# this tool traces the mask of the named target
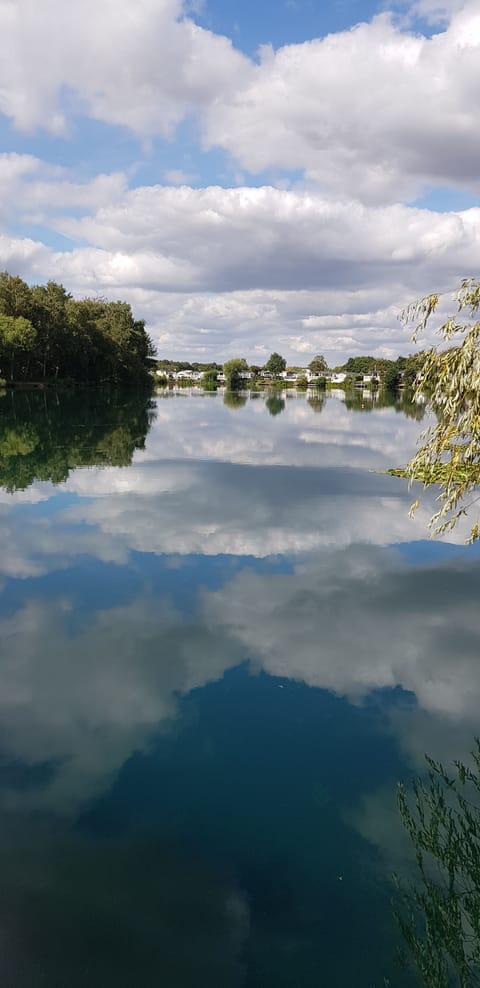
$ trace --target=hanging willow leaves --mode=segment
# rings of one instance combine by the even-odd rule
[[[426,396],[437,419],[436,423],[421,435],[419,449],[401,473],[412,481],[420,481],[426,489],[432,485],[439,485],[438,509],[430,520],[430,527],[436,535],[453,528],[461,516],[467,513],[478,499],[480,482],[480,321],[477,317],[480,306],[480,281],[468,279],[463,281],[456,297],[456,312],[443,322],[437,332],[441,340],[440,346],[434,346],[425,352],[423,365],[417,377],[414,399]],[[405,310],[401,315],[404,323],[414,325],[414,339],[423,331],[438,308],[440,296],[436,294],[425,297]],[[468,542],[479,538],[478,520],[473,521]]]

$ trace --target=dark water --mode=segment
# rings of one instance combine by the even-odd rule
[[[425,499],[414,521],[407,514],[412,495],[403,482],[380,472],[405,462],[413,450],[423,411],[410,405],[372,406],[366,396],[350,403],[300,395],[244,398],[166,393],[153,402],[140,395],[93,392],[69,394],[23,392],[0,397],[0,979],[1,988],[321,988],[413,985],[394,963],[398,936],[392,913],[392,872],[409,873],[411,852],[395,809],[395,785],[421,771],[425,750],[445,760],[465,756],[478,729],[480,682],[478,551],[464,549],[459,531],[451,543],[426,540],[432,499]]]

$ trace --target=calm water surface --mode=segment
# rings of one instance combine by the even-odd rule
[[[380,406],[360,397],[349,407],[337,397],[259,395],[248,398],[168,392],[155,399],[93,391],[73,394],[19,392],[0,396],[0,980],[3,988],[360,988],[414,985],[396,966],[397,931],[392,915],[392,872],[409,873],[410,851],[395,809],[395,784],[420,772],[425,750],[447,761],[468,751],[477,729],[480,699],[479,558],[455,532],[450,542],[428,542],[425,529],[433,501],[425,498],[414,521],[407,517],[412,496],[404,482],[380,472],[405,462],[414,449],[423,410],[406,405]]]

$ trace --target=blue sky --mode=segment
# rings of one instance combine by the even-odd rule
[[[404,303],[428,290],[452,290],[461,277],[478,273],[480,258],[477,104],[480,97],[480,6],[478,0],[415,0],[414,4],[381,5],[353,0],[331,4],[302,0],[251,2],[208,0],[188,5],[180,0],[44,0],[41,9],[30,0],[0,8],[0,266],[33,282],[55,277],[76,295],[95,294],[126,298],[147,324],[163,355],[221,358],[242,354],[255,361],[279,347],[293,363],[323,351],[332,362],[362,350],[387,356],[412,349],[396,315]]]
[[[260,3],[249,0],[213,0],[213,2],[200,5],[194,16],[197,21],[213,32],[231,37],[236,47],[255,58],[259,45],[270,44],[275,48],[290,44],[297,44],[349,28],[361,21],[368,20],[382,8],[378,3],[359,0],[347,0],[330,3],[312,0],[264,0]]]

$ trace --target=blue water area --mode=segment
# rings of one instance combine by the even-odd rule
[[[285,988],[414,986],[419,983],[413,968],[401,969],[396,958],[403,941],[394,913],[399,903],[393,872],[406,882],[416,879],[414,850],[396,807],[396,786],[424,772],[426,752],[447,764],[467,756],[478,730],[480,641],[478,550],[464,545],[460,529],[439,542],[427,538],[435,498],[426,492],[412,521],[408,486],[384,471],[411,456],[426,412],[401,400],[372,402],[368,416],[363,403],[306,395],[270,400],[262,395],[237,401],[195,393],[149,397],[93,391],[0,396],[0,895],[0,984],[17,988]]]

